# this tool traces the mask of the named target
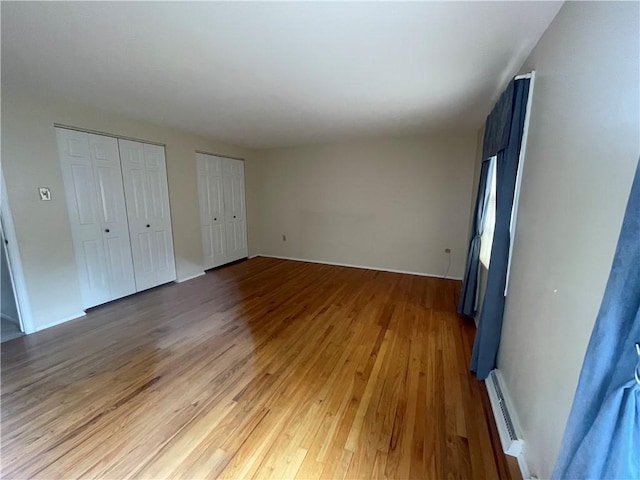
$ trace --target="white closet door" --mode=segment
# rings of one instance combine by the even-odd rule
[[[58,149],[62,170],[83,303],[84,308],[95,306],[135,292],[131,254],[123,191],[117,140],[113,138],[56,128]]]
[[[227,256],[228,263],[248,256],[246,236],[246,218],[245,195],[244,161],[226,158],[223,161],[223,183],[225,214],[225,225]]]
[[[202,236],[204,264],[204,270],[227,263],[224,215],[224,203],[222,183],[222,158],[198,153],[196,156],[197,178]]]
[[[164,148],[160,146],[120,139],[119,142],[126,201],[127,205],[130,237],[137,291],[141,291],[176,279],[175,267]]]
[[[136,289],[125,200],[118,144],[116,138],[89,134],[89,140],[96,184],[96,189],[102,224],[104,248],[112,300],[135,293]]]

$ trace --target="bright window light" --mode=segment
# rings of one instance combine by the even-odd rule
[[[491,165],[489,170],[490,174],[486,187],[489,191],[489,197],[486,205],[484,230],[481,236],[480,245],[480,261],[488,270],[490,263],[491,250],[494,234],[496,215],[496,163],[497,159],[495,156],[490,159]]]

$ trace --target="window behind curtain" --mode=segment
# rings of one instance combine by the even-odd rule
[[[489,197],[486,205],[484,225],[484,229],[481,236],[480,247],[480,253],[479,257],[482,264],[485,268],[489,268],[492,244],[494,235],[496,208],[496,165],[497,157],[493,156],[490,160],[491,164],[489,171],[490,172],[486,187],[489,192]]]

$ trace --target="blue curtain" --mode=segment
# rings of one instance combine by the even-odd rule
[[[638,360],[634,344],[640,341],[640,162],[637,168],[610,275],[601,306],[586,353],[572,408],[565,431],[561,449],[553,474],[553,479],[640,479],[640,387],[633,376]]]
[[[476,307],[479,283],[479,265],[480,241],[484,228],[484,215],[489,193],[486,187],[488,178],[490,178],[489,171],[490,164],[489,159],[508,146],[510,138],[512,120],[515,81],[512,81],[499,99],[486,121],[484,134],[482,158],[483,159],[469,243],[466,266],[457,313],[470,317],[474,317],[476,313]]]
[[[479,379],[485,379],[495,366],[500,341],[505,300],[504,294],[509,254],[511,244],[510,231],[511,218],[519,160],[529,88],[529,79],[512,81],[487,119],[483,151],[486,159],[497,154],[496,177],[496,219],[486,289],[473,348],[471,369]]]
[[[483,159],[487,159],[495,156],[498,152],[507,148],[509,144],[513,117],[515,86],[517,82],[521,87],[524,83],[529,84],[528,78],[523,80],[511,81],[494,106],[485,123],[485,129],[483,143]]]
[[[490,170],[491,163],[488,159],[482,162],[477,196],[472,226],[464,278],[461,293],[457,310],[459,314],[471,317],[475,316],[476,310],[476,302],[478,293],[480,240],[484,229],[485,210],[490,193],[487,188],[487,182],[490,177]]]

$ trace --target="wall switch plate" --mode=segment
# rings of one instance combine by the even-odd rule
[[[45,201],[50,201],[51,199],[51,193],[49,188],[47,187],[39,187],[38,190],[40,198],[40,200]]]

